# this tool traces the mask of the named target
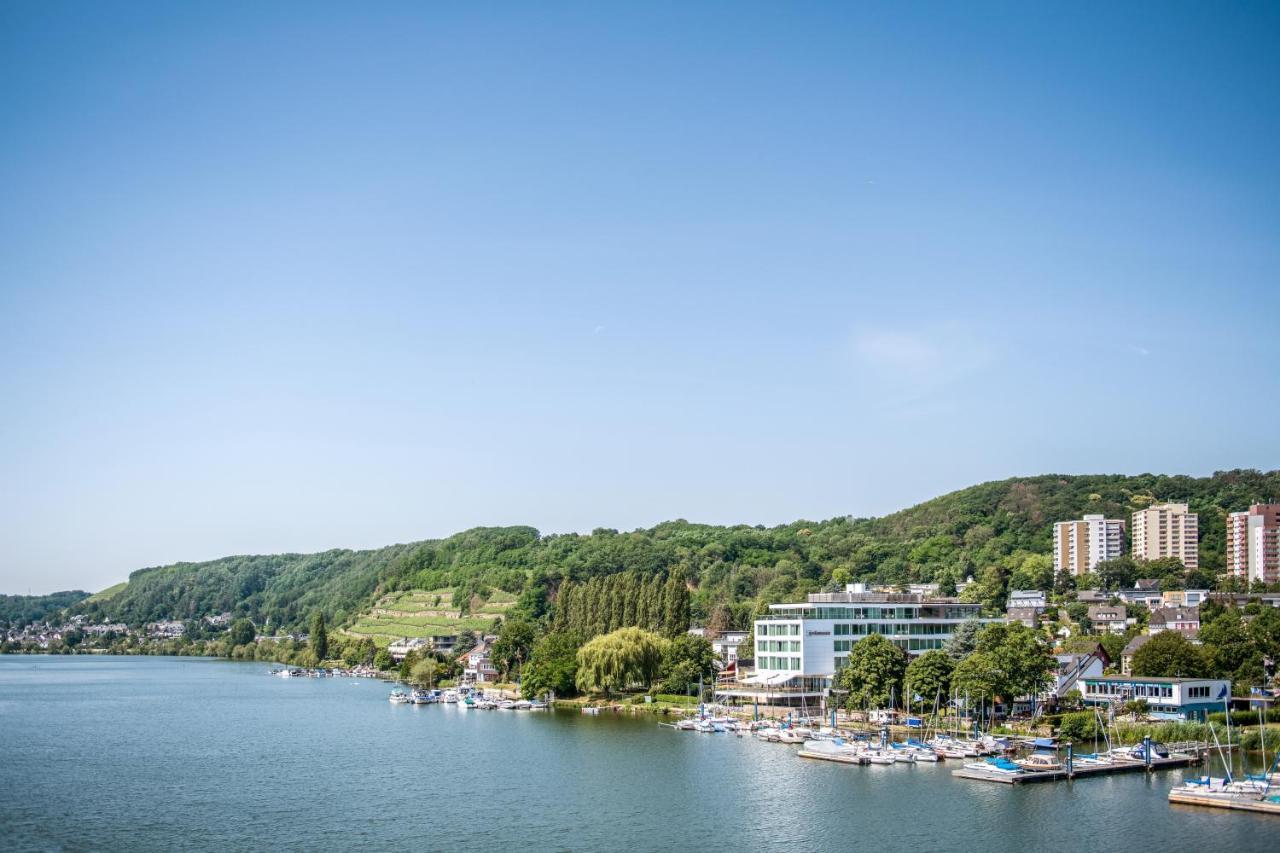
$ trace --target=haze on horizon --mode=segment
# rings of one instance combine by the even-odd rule
[[[1083,7],[713,4],[484,6],[134,2],[130,4],[7,3],[0,20],[0,593],[104,588],[139,567],[232,554],[370,547],[444,535],[476,525],[531,524],[546,532],[649,526],[665,519],[749,524],[886,513],[977,482],[1038,473],[1206,473],[1234,467],[1278,467],[1280,286],[1280,6]]]

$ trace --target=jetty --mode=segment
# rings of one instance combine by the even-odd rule
[[[1171,804],[1190,805],[1270,814],[1280,816],[1280,794],[1263,797],[1243,793],[1233,796],[1227,796],[1191,791],[1181,788],[1176,788],[1170,791],[1168,799]]]
[[[1050,782],[1114,774],[1173,769],[1199,764],[1202,759],[1197,753],[1172,753],[1166,758],[1152,757],[1149,762],[1137,760],[1119,760],[1106,764],[1075,765],[1069,771],[1066,767],[1050,770],[1024,770],[1014,773],[965,768],[952,771],[953,777],[1013,785],[1025,783]]]

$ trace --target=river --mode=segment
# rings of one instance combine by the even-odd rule
[[[885,851],[1186,850],[1263,851],[1280,846],[1280,819],[1169,806],[1165,798],[1181,771],[1116,776],[1055,784],[1008,786],[952,779],[949,764],[851,768],[799,759],[793,747],[728,736],[678,732],[658,726],[654,718],[550,712],[465,711],[453,706],[402,706],[387,702],[388,685],[368,679],[271,679],[267,665],[185,658],[0,656],[0,848],[7,850],[434,850],[854,850]]]

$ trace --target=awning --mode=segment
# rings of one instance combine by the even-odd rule
[[[743,679],[741,683],[747,684],[773,686],[780,685],[789,681],[797,677],[795,674],[779,673],[778,674],[768,675],[754,674]]]

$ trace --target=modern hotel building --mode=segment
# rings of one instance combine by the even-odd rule
[[[793,699],[813,702],[826,696],[839,669],[845,664],[852,646],[867,635],[881,634],[913,657],[931,649],[941,649],[959,624],[979,617],[981,605],[950,598],[939,598],[913,594],[867,592],[862,584],[849,584],[844,592],[810,594],[806,603],[770,604],[769,614],[754,621],[756,671],[751,675],[717,692],[725,697],[765,702]],[[984,623],[1004,621],[1000,619],[982,619]]]

